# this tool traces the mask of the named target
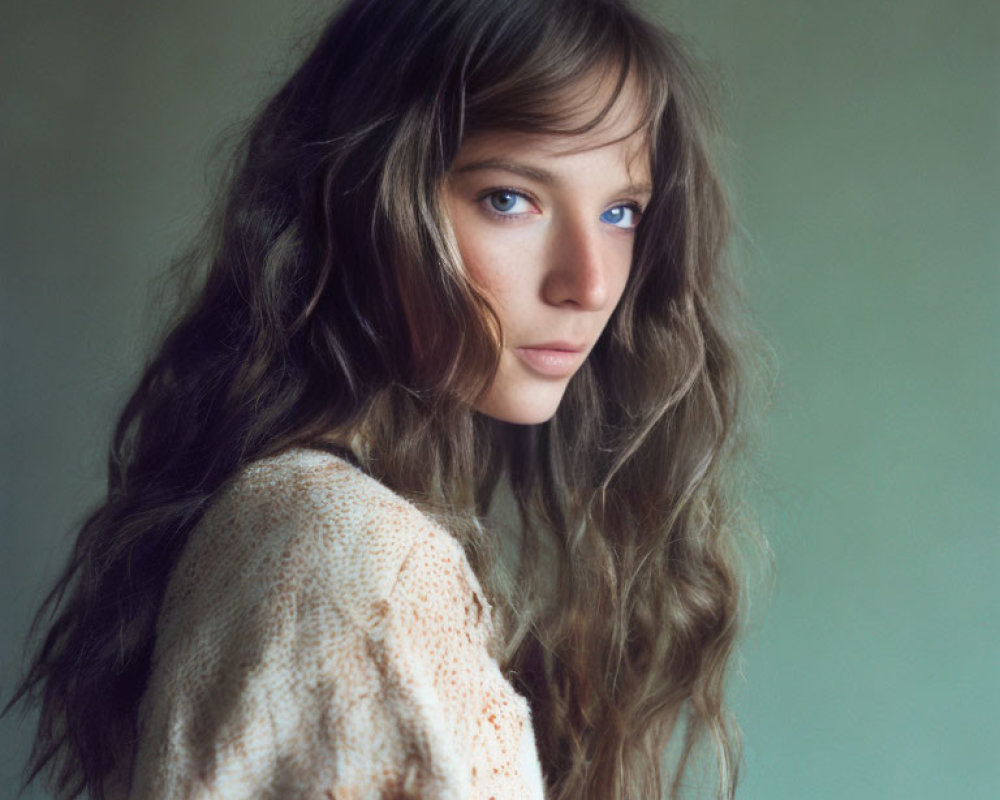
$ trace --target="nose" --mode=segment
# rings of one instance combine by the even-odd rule
[[[608,257],[602,247],[600,230],[582,220],[564,219],[555,229],[549,243],[548,267],[543,282],[543,298],[549,304],[591,311],[599,310],[606,305],[610,296]]]

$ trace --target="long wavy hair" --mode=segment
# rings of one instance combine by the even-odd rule
[[[81,526],[68,563],[37,617],[38,648],[14,699],[41,707],[28,780],[47,773],[61,797],[106,796],[127,777],[137,737],[137,710],[149,676],[157,617],[167,580],[191,531],[220,488],[250,462],[297,446],[345,446],[363,440],[365,470],[442,521],[461,542],[500,613],[495,652],[502,670],[531,703],[539,753],[552,799],[679,797],[705,743],[713,746],[717,797],[734,795],[740,736],[724,705],[724,680],[738,634],[743,582],[736,553],[737,501],[726,476],[741,437],[743,385],[726,253],[731,214],[710,153],[715,127],[705,91],[677,38],[639,15],[622,0],[353,0],[337,12],[299,68],[256,116],[235,156],[216,210],[197,246],[183,262],[194,288],[152,357],[119,419],[110,448],[107,495]],[[483,130],[576,133],[594,129],[626,90],[649,136],[654,192],[637,230],[632,270],[620,304],[551,422],[514,427],[473,412],[497,367],[503,334],[496,315],[463,268],[442,204],[441,187],[464,136]],[[485,511],[501,493],[515,502],[518,558],[505,560]],[[581,127],[571,99],[582,84],[607,75],[618,76],[603,111]]]

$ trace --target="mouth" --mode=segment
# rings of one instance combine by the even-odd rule
[[[531,371],[541,376],[551,378],[565,378],[571,376],[581,365],[586,355],[586,346],[580,344],[565,342],[549,342],[535,345],[518,347],[513,350],[522,363]]]

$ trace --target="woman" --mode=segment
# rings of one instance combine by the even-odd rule
[[[108,497],[81,528],[72,557],[46,604],[52,619],[18,695],[42,707],[30,774],[48,771],[64,797],[422,797],[643,798],[680,793],[695,745],[709,739],[717,756],[719,797],[733,795],[739,743],[723,706],[722,683],[736,636],[741,579],[733,553],[733,504],[724,487],[740,409],[740,382],[723,260],[730,216],[705,143],[709,119],[703,93],[676,41],[617,0],[354,0],[338,12],[303,63],[254,121],[193,267],[207,269],[197,291],[156,352],[121,416],[110,452]],[[489,508],[512,500],[519,525],[513,540]]]

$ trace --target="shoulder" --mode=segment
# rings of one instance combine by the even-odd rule
[[[528,705],[507,683],[490,652],[494,630],[491,610],[459,543],[412,505],[345,461],[322,452],[294,451],[250,465],[221,492],[194,530],[169,583],[159,619],[150,676],[139,713],[140,737],[131,796],[148,798],[223,797],[396,796],[403,785],[420,785],[423,797],[543,797]]]
[[[405,563],[415,548],[450,554],[465,562],[458,543],[416,507],[345,460],[326,452],[297,449],[250,464],[223,489],[195,528],[175,571],[174,583],[185,584],[189,591],[209,590],[217,595],[220,585],[238,586],[243,601],[306,594],[322,593],[332,599],[347,618],[365,629],[378,620],[380,607],[389,600]]]

